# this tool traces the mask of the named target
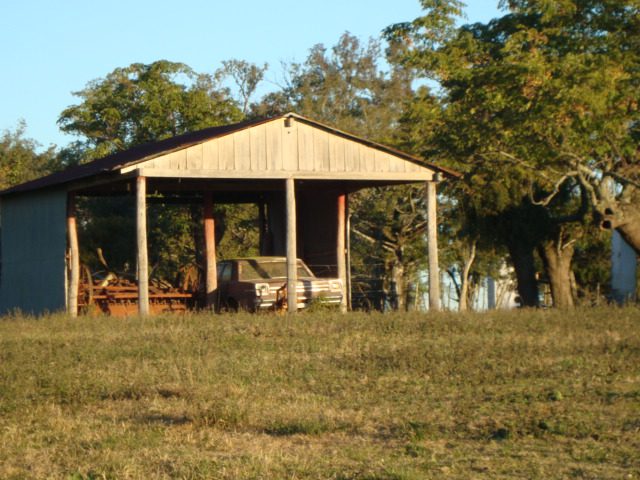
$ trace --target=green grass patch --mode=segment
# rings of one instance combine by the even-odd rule
[[[72,320],[61,314],[40,318],[4,317],[0,322],[0,478],[289,478],[380,479],[455,478],[640,478],[640,310],[610,308],[571,312],[535,311],[497,312],[485,314],[342,314],[323,310],[291,316],[235,314],[170,316],[145,319],[83,318]]]

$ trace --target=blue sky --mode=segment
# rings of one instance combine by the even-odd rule
[[[112,0],[108,2],[95,2],[88,0],[0,0],[0,56],[3,67],[0,77],[0,131],[14,128],[21,118],[27,122],[27,135],[46,147],[50,144],[63,145],[74,139],[59,132],[56,121],[63,108],[78,102],[70,93],[81,89],[91,80],[102,77],[114,69],[136,62],[148,63],[161,59],[184,62],[199,72],[212,72],[219,68],[222,60],[234,58],[270,65],[266,80],[277,81],[281,76],[280,62],[302,61],[312,46],[320,42],[331,47],[346,30],[363,39],[376,36],[389,24],[415,19],[421,12],[419,0],[330,0],[316,1],[300,0],[258,1],[183,0],[179,2],[160,0]],[[471,22],[488,20],[498,15],[497,0],[468,0],[467,20]]]

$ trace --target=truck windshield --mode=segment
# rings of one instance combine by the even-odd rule
[[[282,260],[275,261],[241,260],[238,264],[239,279],[244,281],[266,279],[287,278],[287,268],[286,261]],[[298,277],[313,277],[313,275],[302,262],[298,259],[297,270]]]

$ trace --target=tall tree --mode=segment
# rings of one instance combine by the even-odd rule
[[[86,88],[75,94],[81,99],[81,103],[69,107],[61,113],[58,123],[63,131],[77,135],[82,139],[63,151],[67,163],[82,162],[97,158],[141,144],[212,126],[232,123],[242,119],[242,113],[228,90],[219,86],[214,75],[198,74],[184,64],[161,60],[147,65],[136,63],[124,68],[118,68],[103,78],[90,82]],[[114,269],[133,271],[134,261],[130,247],[134,234],[132,207],[131,199],[112,199],[98,202],[88,200],[83,207],[90,212],[81,226],[84,259],[95,266],[99,265],[96,253],[97,247],[103,247],[106,259]],[[156,214],[150,215],[149,236],[151,262],[156,275],[171,279],[185,263],[196,261],[196,247],[194,237],[200,218],[196,209],[161,204],[162,199],[156,199],[150,207]],[[222,208],[217,214],[225,215]]]
[[[526,303],[534,303],[532,260],[536,248],[542,253],[554,293],[554,304],[568,307],[573,302],[565,283],[569,280],[573,245],[582,232],[580,221],[592,206],[605,220],[604,226],[618,228],[633,245],[637,184],[638,4],[632,1],[526,1],[501,2],[509,13],[488,23],[455,27],[454,17],[460,14],[464,3],[456,1],[422,0],[426,14],[415,21],[394,26],[388,31],[394,38],[412,42],[407,60],[442,86],[443,118],[430,142],[431,153],[456,160],[456,166],[466,172],[467,199],[480,213],[496,217],[504,228],[502,239],[509,249],[518,273],[520,295]],[[608,178],[616,181],[617,188],[607,188]]]
[[[222,61],[223,67],[216,72],[217,78],[231,77],[238,91],[239,100],[244,116],[248,113],[251,99],[260,83],[264,79],[264,75],[268,68],[268,64],[264,63],[262,67],[244,60],[233,59]]]
[[[57,123],[64,132],[80,136],[83,154],[90,159],[97,158],[141,144],[212,126],[232,123],[241,119],[242,114],[226,89],[220,88],[213,75],[198,74],[185,64],[162,60],[149,64],[136,63],[127,67],[115,69],[104,78],[89,82],[86,88],[73,94],[81,99],[81,103],[68,107],[61,114]]]

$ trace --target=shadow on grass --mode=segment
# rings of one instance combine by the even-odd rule
[[[273,423],[262,431],[267,434],[273,436],[311,435],[318,435],[324,433],[337,431],[337,427],[321,420],[301,420],[299,421]]]
[[[177,426],[189,424],[193,423],[193,420],[188,417],[184,415],[156,414],[149,414],[136,417],[137,422],[144,424],[155,424],[169,426]]]

